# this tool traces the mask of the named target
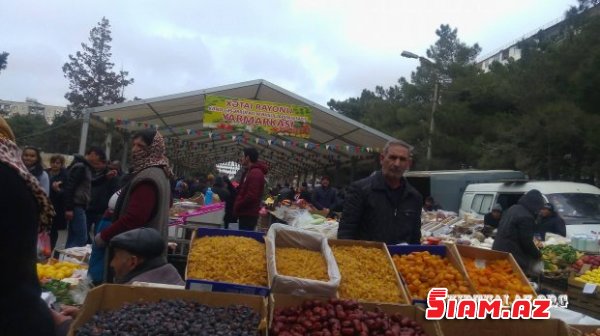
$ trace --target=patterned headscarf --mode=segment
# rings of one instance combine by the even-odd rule
[[[30,173],[23,163],[21,157],[21,151],[16,144],[14,134],[4,119],[0,116],[0,161],[4,163],[16,171],[20,177],[24,180],[27,186],[33,194],[39,206],[40,212],[39,220],[40,222],[40,230],[50,230],[52,219],[55,214],[52,204],[39,184],[38,180]]]
[[[169,166],[169,161],[165,154],[166,152],[164,139],[160,133],[157,130],[151,144],[142,151],[134,152],[132,154],[132,173],[135,174],[146,168],[156,166],[162,166],[168,178],[172,177],[173,174]]]

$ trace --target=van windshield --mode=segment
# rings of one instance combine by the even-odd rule
[[[554,194],[548,194],[546,195],[550,203],[552,203],[557,213],[564,217],[589,218],[600,219],[600,195],[596,194],[574,193],[558,193]]]

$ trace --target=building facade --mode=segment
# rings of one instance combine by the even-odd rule
[[[34,99],[28,98],[23,102],[4,100],[0,99],[0,115],[2,115],[9,118],[15,115],[39,115],[44,117],[49,124],[53,123],[55,117],[62,114],[66,109],[66,107],[62,106],[45,105]]]

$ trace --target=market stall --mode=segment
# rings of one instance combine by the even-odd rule
[[[84,303],[82,312],[71,328],[74,335],[93,335],[90,330],[100,330],[105,327],[118,328],[121,320],[115,318],[129,310],[144,312],[178,310],[177,314],[153,314],[158,322],[152,325],[145,319],[124,324],[129,329],[164,326],[174,335],[214,329],[216,334],[231,335],[243,325],[248,334],[290,335],[294,332],[301,335],[334,335],[336,330],[344,335],[376,334],[405,335],[457,335],[474,334],[523,336],[533,333],[561,336],[580,335],[593,329],[589,325],[597,321],[564,309],[554,309],[551,314],[575,324],[570,328],[561,320],[449,320],[433,321],[424,319],[423,296],[433,287],[447,287],[452,294],[484,294],[507,295],[510,302],[518,295],[536,295],[535,291],[510,254],[470,246],[447,244],[438,246],[424,245],[386,246],[380,243],[330,239],[318,233],[283,225],[274,225],[266,235],[256,232],[203,228],[194,229],[187,265],[186,289],[155,288],[107,285],[92,290]],[[561,255],[559,263],[571,260],[570,250],[561,245],[548,250],[546,259],[554,261],[553,255]],[[186,312],[187,307],[206,312],[203,318],[194,318],[193,311]],[[584,274],[574,281],[595,280],[594,274]],[[227,317],[226,312],[236,312],[244,318]],[[211,316],[220,316],[217,328]]]

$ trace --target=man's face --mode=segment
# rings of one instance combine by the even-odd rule
[[[492,211],[492,215],[495,219],[499,219],[501,216],[501,212],[496,210],[494,210]]]
[[[126,276],[130,272],[139,264],[139,259],[135,256],[128,252],[122,249],[116,248],[114,250],[114,255],[110,263],[110,265],[114,270],[116,278],[122,278]]]
[[[329,179],[322,179],[321,181],[321,185],[326,188],[329,187],[330,183]]]
[[[542,208],[540,211],[540,215],[543,217],[549,217],[551,215],[551,211],[550,210],[546,208]]]
[[[94,152],[90,152],[89,154],[85,155],[85,158],[92,167],[94,167],[94,169],[99,169],[99,166],[102,161],[101,161],[99,156],[98,154]]]
[[[400,179],[405,171],[411,166],[412,162],[409,151],[406,147],[398,145],[393,145],[388,148],[387,153],[383,153],[380,157],[380,161],[382,168],[383,175],[387,178],[396,179]]]

